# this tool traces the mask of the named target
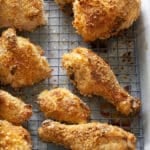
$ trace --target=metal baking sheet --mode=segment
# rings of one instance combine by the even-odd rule
[[[24,125],[30,132],[32,137],[33,145],[33,150],[62,150],[65,148],[51,144],[44,143],[38,138],[37,130],[43,120],[45,119],[40,111],[36,102],[37,96],[42,90],[47,89],[51,89],[54,87],[65,87],[70,89],[74,93],[78,95],[82,99],[91,107],[92,113],[91,120],[96,120],[102,122],[106,122],[115,125],[117,125],[135,134],[137,138],[137,150],[144,150],[144,144],[143,129],[141,113],[133,117],[125,117],[120,115],[113,107],[100,97],[95,97],[89,98],[81,96],[75,88],[73,87],[61,66],[61,56],[65,53],[74,48],[78,46],[82,46],[90,48],[102,57],[109,63],[116,75],[121,85],[129,91],[132,95],[141,98],[139,72],[139,67],[137,51],[137,25],[135,24],[128,30],[122,33],[118,36],[105,41],[96,41],[92,43],[87,43],[83,42],[82,38],[76,34],[72,26],[72,17],[64,14],[55,3],[51,0],[45,0],[45,10],[47,15],[48,21],[47,25],[38,29],[31,33],[17,33],[23,36],[30,38],[33,42],[38,44],[45,50],[45,54],[53,70],[52,74],[52,78],[46,80],[42,82],[31,87],[26,88],[15,91],[9,87],[0,87],[9,91],[13,94],[20,97],[25,101],[33,105],[33,115],[29,121]]]

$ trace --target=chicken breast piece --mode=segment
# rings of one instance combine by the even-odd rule
[[[97,122],[84,124],[74,125],[67,125],[56,122],[49,120],[47,120],[42,123],[42,126],[38,129],[39,135],[42,140],[46,142],[52,142],[57,144],[62,145],[67,148],[73,150],[130,150],[136,150],[136,137],[131,133],[127,132],[124,130],[118,127],[100,123]]]
[[[12,27],[16,28],[20,30],[32,31],[34,29],[39,26],[47,24],[46,23],[46,21],[44,15],[43,0],[0,0],[0,27]]]
[[[26,121],[31,117],[32,113],[32,106],[28,104],[25,104],[22,100],[18,98],[13,96],[7,92],[2,90],[0,90],[0,119],[3,119],[8,121],[14,124],[18,124],[17,125],[21,124]]]
[[[98,96],[102,96],[115,106],[117,110],[121,112],[123,114],[128,115],[135,112],[139,111],[141,105],[140,100],[132,96],[120,86],[113,72],[108,64],[100,57],[90,50],[89,50],[85,48],[78,47],[71,52],[63,55],[62,62],[63,67],[66,69],[68,75],[73,83],[77,88],[80,92],[82,94],[86,96],[96,95]]]
[[[73,6],[74,18],[73,25],[77,31],[83,38],[86,41],[93,41],[97,39],[106,39],[112,36],[117,34],[120,31],[128,28],[132,25],[134,21],[136,21],[140,13],[141,4],[140,0],[90,0],[75,0],[74,4],[73,2]]]
[[[60,121],[62,121],[70,123],[83,123],[87,122],[90,116],[90,110],[89,108],[80,98],[73,94],[68,90],[64,88],[55,88],[57,89],[49,90],[51,91],[46,90],[41,93],[38,97],[38,102],[40,106],[41,111],[45,113],[44,114],[47,118],[51,118]]]
[[[8,85],[8,84],[15,88],[18,88],[31,85],[40,81],[50,76],[51,69],[50,68],[48,62],[44,56],[42,56],[43,54],[43,50],[38,46],[33,44],[27,39],[16,35],[16,34],[15,30],[10,28],[4,32],[3,32],[1,37],[0,38],[0,70],[1,68],[0,75],[0,80],[1,84]]]
[[[31,138],[29,132],[27,130],[20,126],[17,126],[13,125],[10,123],[9,122],[0,120],[0,150],[32,150]]]

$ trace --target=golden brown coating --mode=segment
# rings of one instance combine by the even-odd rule
[[[60,121],[62,121],[70,123],[83,123],[87,122],[90,116],[90,112],[89,108],[80,98],[73,94],[68,90],[64,88],[55,88],[57,89],[49,90],[51,91],[46,90],[41,93],[38,97],[38,102],[40,106],[41,111],[45,113],[44,114],[47,118],[51,118]]]
[[[32,149],[31,138],[29,132],[25,129],[23,127],[19,126],[12,125],[12,124],[6,121],[1,121],[0,119],[0,150],[30,150]]]
[[[71,4],[71,6],[74,0],[55,0],[55,2],[59,5],[61,5],[59,6],[63,8],[65,5]]]
[[[47,24],[44,16],[43,5],[43,0],[1,0],[0,3],[0,27],[13,27],[18,29],[21,30],[31,31],[37,27],[38,26]]]
[[[8,84],[15,88],[17,88],[32,85],[50,76],[51,68],[50,70],[49,65],[46,59],[43,55],[43,50],[38,46],[31,43],[28,39],[21,37],[17,36],[15,30],[11,29],[9,29],[4,32],[3,32],[1,37],[0,38],[0,69],[1,67],[0,76],[0,81],[1,83],[6,85]]]
[[[32,113],[32,106],[28,104],[25,104],[22,100],[18,98],[13,96],[7,92],[2,90],[0,90],[0,119],[3,119],[8,121],[14,124],[18,124],[17,125],[21,124],[26,121],[31,117]]]
[[[74,125],[67,125],[56,122],[49,120],[47,120],[42,123],[42,126],[38,129],[39,135],[42,140],[46,142],[52,142],[57,144],[64,145],[64,147],[68,148],[72,150],[135,150],[136,148],[136,137],[131,133],[127,132],[124,130],[116,126],[112,126],[107,124],[98,123],[98,122],[84,124]]]
[[[113,72],[108,64],[100,57],[90,50],[83,48],[80,47],[75,49],[71,52],[63,55],[62,64],[63,66],[66,70],[68,75],[73,83],[77,88],[80,92],[81,94],[89,96],[93,95],[102,96],[115,106],[117,110],[121,112],[122,114],[129,115],[130,113],[134,113],[140,109],[140,104],[141,106],[140,100],[139,100],[132,96],[120,86]]]
[[[76,28],[77,32],[78,33],[82,36],[85,41],[93,41],[97,39],[105,39],[117,34],[121,30],[129,28],[138,17],[140,13],[140,7],[141,3],[140,0],[89,0],[76,0],[73,4],[73,8],[74,16],[73,26]]]

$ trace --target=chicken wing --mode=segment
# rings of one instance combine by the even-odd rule
[[[11,29],[9,29],[4,32],[3,32],[1,37],[0,38],[0,82],[5,85],[10,85],[15,88],[17,88],[32,85],[50,76],[51,69],[49,68],[49,64],[44,56],[42,56],[43,52],[43,51],[39,46],[32,44],[29,40],[22,37],[17,36],[15,30]]]
[[[45,25],[46,23],[46,21],[44,15],[43,0],[1,0],[0,3],[0,27],[12,27],[16,28],[20,30],[32,31],[34,29],[38,26]]]
[[[74,4],[73,2],[73,6],[74,18],[73,25],[77,31],[83,38],[86,41],[93,41],[97,39],[106,39],[112,36],[117,34],[121,30],[129,28],[133,23],[135,21],[136,21],[140,13],[140,8],[141,4],[140,0],[89,0],[75,0]]]
[[[78,97],[70,92],[70,91],[64,88],[57,88],[50,91],[46,90],[41,93],[38,97],[38,102],[42,111],[45,115],[46,117],[58,120],[58,121],[62,121],[70,123],[85,123],[89,119],[90,113],[89,107]]]
[[[128,115],[131,113],[137,112],[140,108],[140,100],[132,96],[120,86],[113,72],[108,64],[100,57],[90,50],[83,48],[80,47],[75,49],[70,53],[66,54],[63,55],[62,64],[63,66],[66,70],[68,75],[73,83],[77,88],[80,92],[81,94],[89,96],[92,95],[102,96],[115,106],[117,110],[121,112],[123,114]]]
[[[17,125],[21,124],[26,121],[31,117],[32,113],[32,106],[24,103],[22,100],[11,95],[9,93],[2,90],[0,90],[0,119],[3,119],[8,121],[14,124],[18,124]]]
[[[32,150],[31,139],[31,138],[27,130],[20,126],[17,126],[13,125],[10,123],[6,121],[1,121],[0,119],[0,150]]]
[[[124,130],[118,127],[100,123],[96,122],[92,123],[73,125],[67,125],[56,122],[49,120],[47,120],[42,123],[42,126],[38,129],[39,135],[42,140],[46,142],[51,142],[62,145],[72,150],[135,150],[136,148],[136,137],[131,133],[127,132]]]

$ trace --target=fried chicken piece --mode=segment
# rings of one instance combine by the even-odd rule
[[[74,0],[55,0],[56,3],[62,8],[63,8],[67,5],[72,5],[72,4]]]
[[[39,135],[42,140],[46,142],[52,142],[60,145],[64,145],[65,147],[70,149],[73,150],[120,150],[135,150],[136,148],[136,137],[131,133],[127,132],[124,130],[116,126],[113,126],[96,122],[84,124],[72,125],[67,125],[56,122],[49,120],[47,120],[42,123],[42,126],[38,129]]]
[[[32,31],[34,29],[39,26],[47,24],[46,23],[46,21],[44,15],[43,0],[1,0],[0,3],[0,27],[12,27],[16,28],[20,30]]]
[[[25,104],[22,100],[18,98],[13,96],[7,92],[2,90],[0,90],[0,119],[3,119],[18,125],[21,124],[26,121],[31,117],[32,113],[32,106],[28,104]]]
[[[80,98],[73,94],[68,90],[64,88],[55,88],[57,89],[49,90],[51,91],[46,90],[41,93],[38,97],[38,102],[40,106],[41,111],[45,113],[44,114],[47,118],[51,118],[60,121],[62,121],[70,123],[84,123],[88,121],[90,115],[90,111],[89,108]]]
[[[73,25],[77,31],[83,38],[86,41],[93,41],[97,39],[106,39],[112,36],[117,34],[120,31],[128,28],[132,25],[134,21],[136,21],[140,13],[141,4],[140,0],[90,0],[75,0],[74,4],[73,2],[73,6],[74,18]]]
[[[9,122],[0,120],[0,150],[30,150],[32,149],[31,138],[29,132],[27,130],[20,126],[17,126],[13,125],[10,123]]]
[[[4,32],[3,32],[1,37],[0,38],[0,82],[3,84],[8,85],[8,84],[15,88],[17,88],[32,85],[50,76],[51,68],[50,70],[49,65],[46,59],[43,55],[43,51],[39,46],[32,44],[29,40],[22,37],[17,36],[15,30],[11,29],[9,29]]]
[[[68,75],[73,83],[77,88],[80,92],[82,94],[86,96],[96,95],[98,96],[102,96],[115,106],[117,110],[121,112],[122,114],[129,115],[130,113],[134,113],[138,111],[140,108],[140,104],[141,106],[140,100],[132,96],[120,86],[113,72],[108,64],[100,57],[90,50],[83,48],[80,47],[75,49],[71,52],[63,55],[62,64],[63,66],[66,70]]]

